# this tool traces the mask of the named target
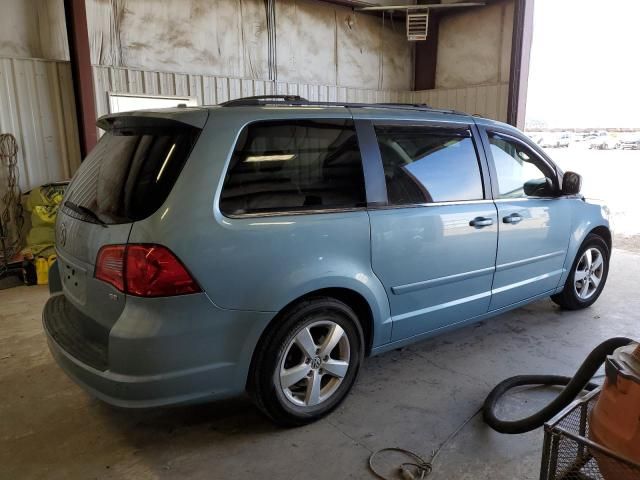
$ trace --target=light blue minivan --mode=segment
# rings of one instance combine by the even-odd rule
[[[580,175],[561,171],[544,152],[517,129],[501,123],[456,112],[431,109],[424,105],[317,103],[289,96],[241,98],[218,106],[131,112],[105,116],[97,124],[106,132],[75,175],[58,214],[56,233],[57,262],[50,274],[51,295],[42,315],[52,354],[69,376],[99,399],[123,407],[145,407],[191,403],[249,393],[265,414],[282,425],[300,425],[319,418],[338,406],[352,386],[364,357],[388,351],[549,296],[559,305],[572,310],[587,307],[598,298],[606,282],[612,242],[606,207],[586,201],[580,194]]]

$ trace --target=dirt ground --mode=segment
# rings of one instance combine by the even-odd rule
[[[615,235],[613,242],[616,248],[619,248],[624,250],[636,252],[640,252],[640,235],[624,236],[626,235]]]

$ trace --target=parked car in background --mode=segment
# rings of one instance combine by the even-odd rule
[[[605,208],[580,196],[580,175],[563,171],[523,133],[509,125],[456,112],[406,105],[322,104],[287,96],[233,100],[220,106],[138,111],[104,116],[97,124],[105,133],[74,175],[59,211],[56,226],[57,261],[49,272],[52,295],[44,307],[43,323],[52,355],[69,376],[95,396],[114,405],[139,408],[200,402],[249,393],[259,408],[280,425],[300,425],[316,420],[336,408],[351,389],[365,356],[386,352],[547,297],[566,309],[585,309],[597,300],[607,279],[612,237]]]
[[[619,148],[625,150],[640,150],[640,133],[634,133],[623,136],[619,143]]]
[[[575,133],[573,137],[573,142],[578,143],[582,143],[591,141],[594,137],[594,136],[589,133],[585,132],[578,132],[580,133]]]
[[[559,138],[558,141],[558,148],[568,148],[572,140],[572,138],[571,134],[567,133],[562,133]]]
[[[538,145],[540,145],[543,140],[545,135],[544,132],[529,131],[525,133],[530,139]]]
[[[571,142],[571,136],[567,133],[548,132],[543,134],[538,144],[544,148],[565,148],[569,146]]]
[[[606,132],[600,132],[589,141],[589,149],[608,150],[618,148],[619,144],[619,140],[617,138]]]
[[[546,132],[539,136],[537,143],[540,147],[547,148],[552,148],[556,146],[556,135],[552,133]]]

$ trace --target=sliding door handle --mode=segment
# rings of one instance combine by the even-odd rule
[[[471,226],[477,228],[481,228],[492,225],[494,221],[490,218],[484,217],[476,217],[469,222],[469,226]]]
[[[509,224],[516,224],[523,220],[523,217],[517,213],[513,213],[509,215],[504,217],[503,218],[503,222]]]

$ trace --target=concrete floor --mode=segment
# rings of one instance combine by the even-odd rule
[[[129,411],[112,408],[90,397],[68,379],[54,363],[47,350],[40,322],[40,311],[48,295],[45,287],[22,287],[0,291],[0,479],[36,478],[57,479],[83,478],[120,479],[188,478],[193,479],[252,478],[370,479],[366,461],[373,450],[388,446],[400,446],[426,455],[476,411],[493,385],[509,375],[540,372],[572,374],[594,345],[615,334],[638,337],[640,254],[615,250],[608,285],[597,304],[582,312],[562,312],[549,299],[405,349],[367,360],[355,387],[346,401],[332,416],[304,428],[285,430],[274,427],[245,399],[184,408]],[[518,436],[503,436],[488,429],[477,414],[439,454],[431,479],[538,479],[542,431]],[[506,416],[522,415],[550,397],[551,392],[538,391],[516,392],[503,407]]]

